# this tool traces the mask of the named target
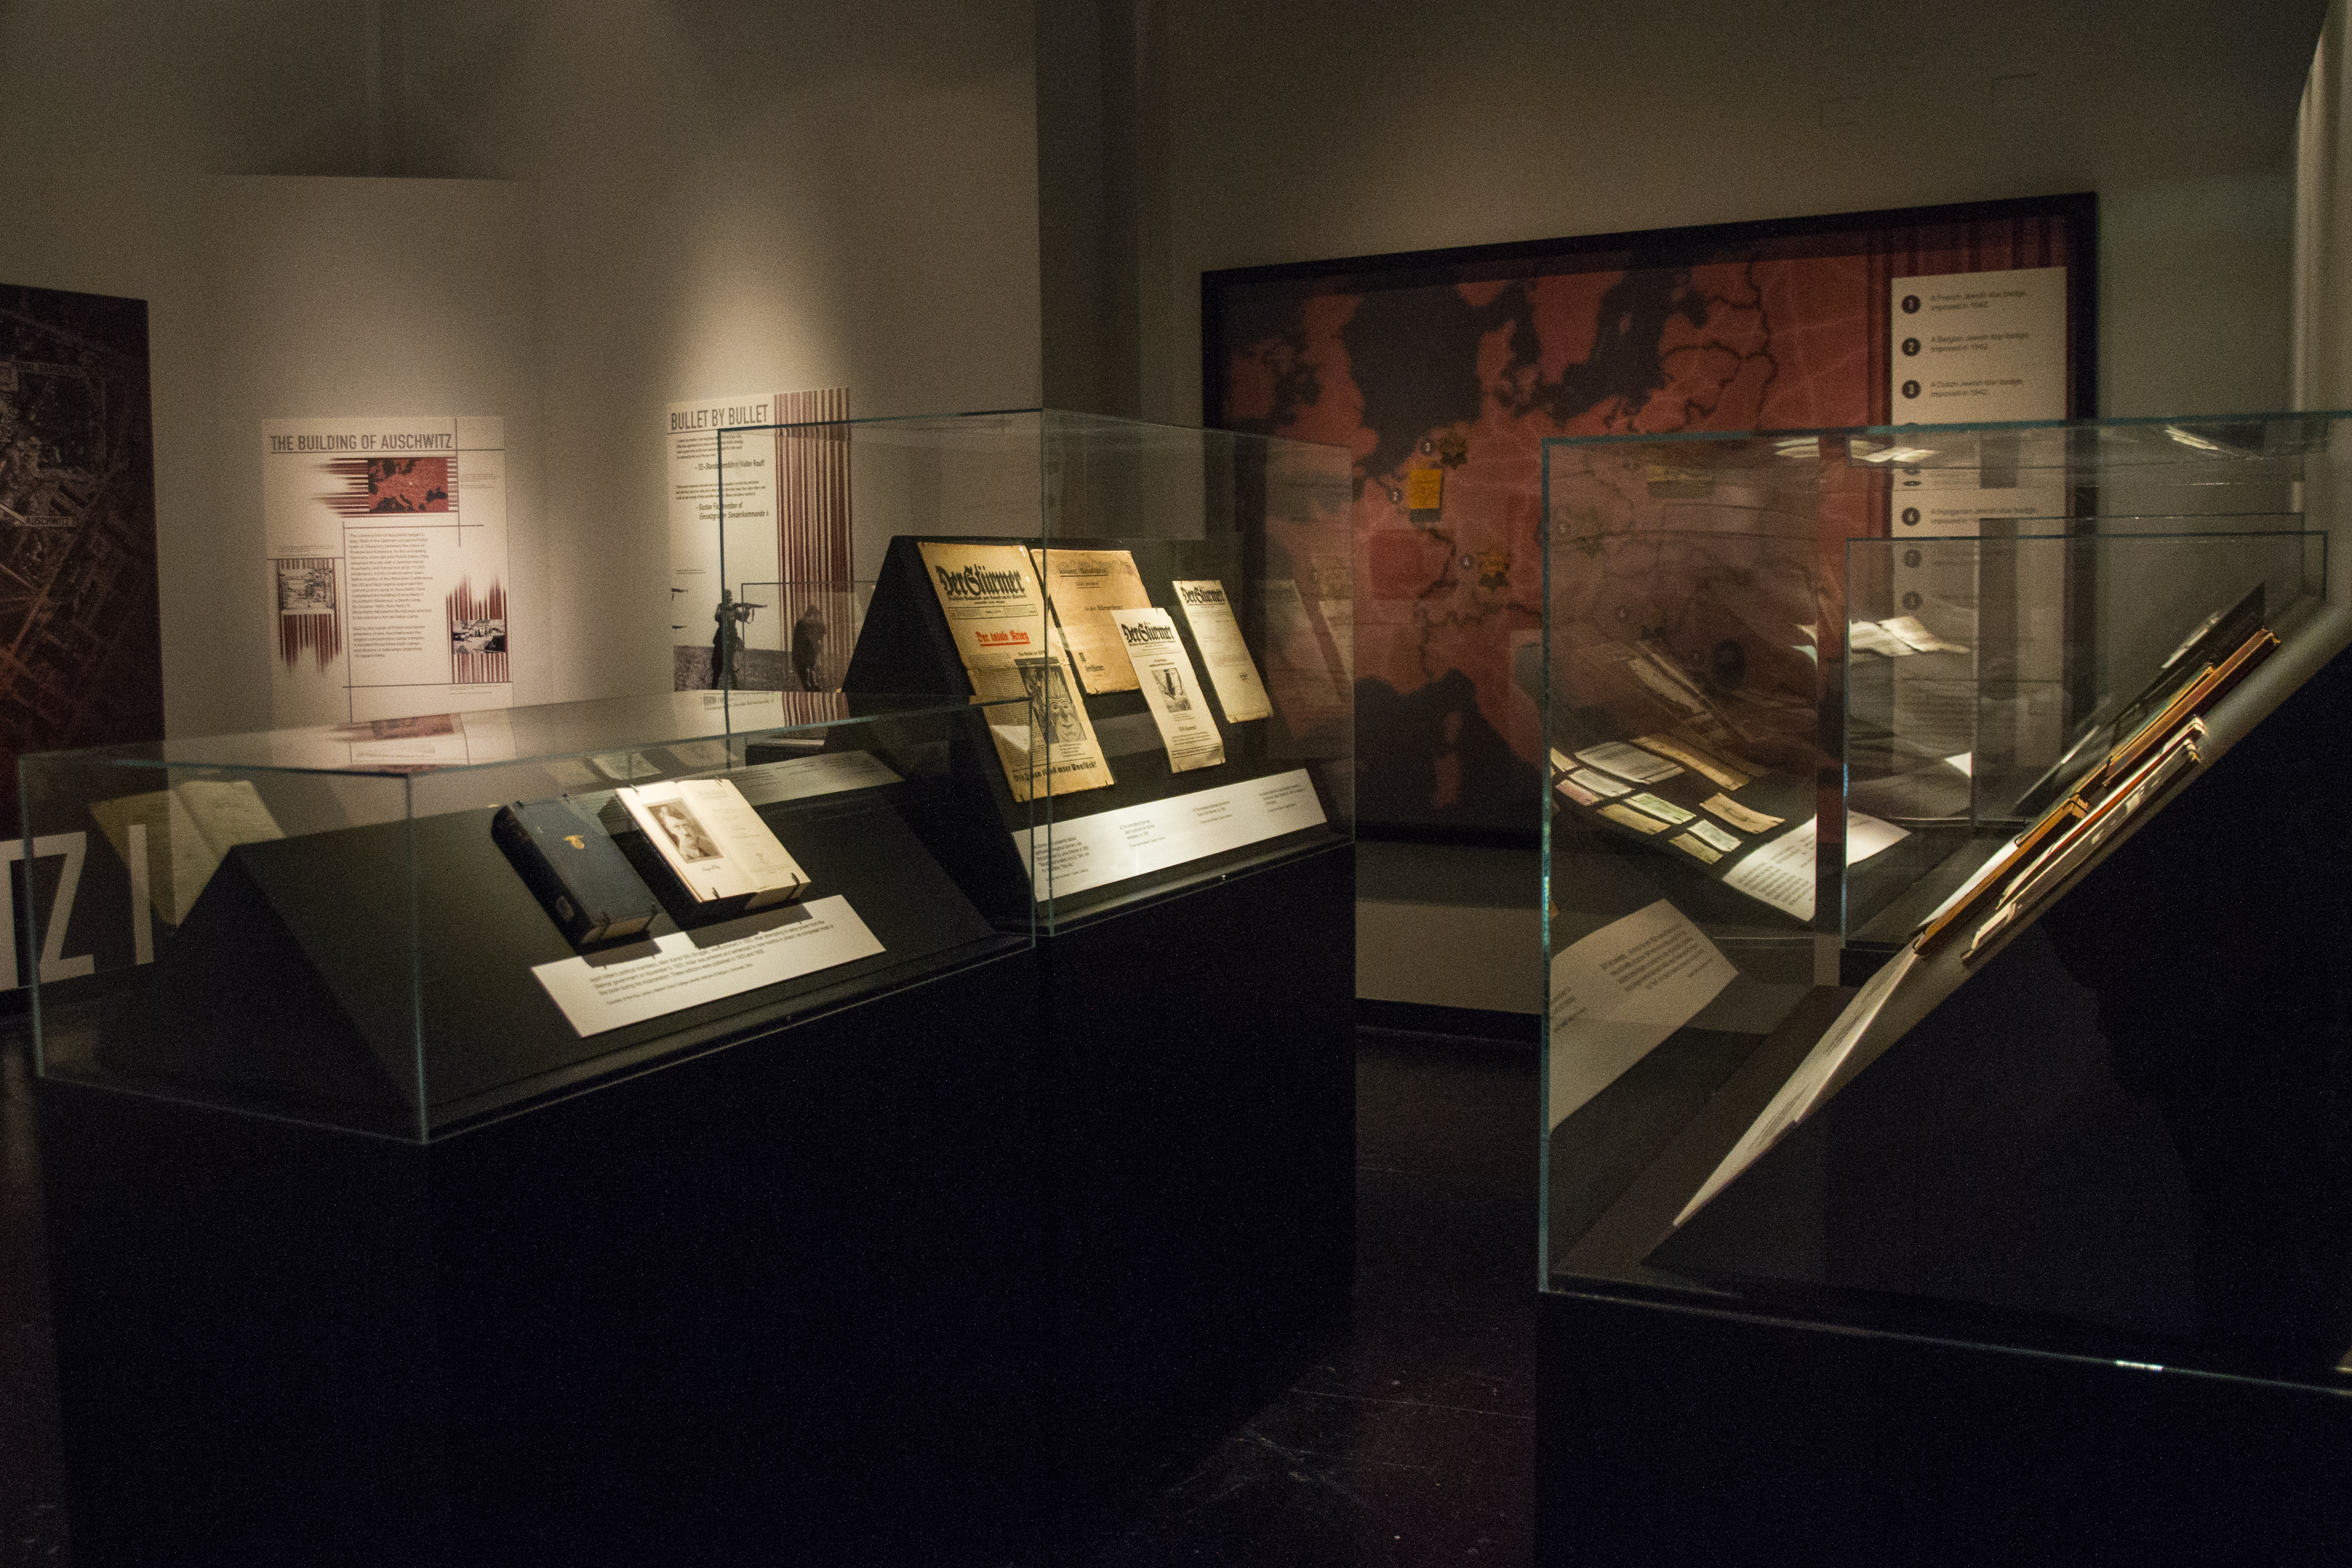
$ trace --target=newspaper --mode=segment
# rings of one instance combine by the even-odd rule
[[[93,803],[90,810],[110,845],[129,863],[133,827],[140,828],[146,859],[145,887],[158,915],[175,927],[184,923],[196,899],[230,849],[240,844],[281,839],[286,836],[250,780],[185,779],[174,788]]]
[[[1054,549],[1030,551],[1085,692],[1097,695],[1137,689],[1136,677],[1123,652],[1119,631],[1112,620],[1116,612],[1149,608],[1151,602],[1130,552],[1124,550],[1071,550]]]
[[[1140,685],[1167,750],[1172,773],[1221,765],[1225,759],[1224,747],[1170,613],[1160,609],[1116,611],[1114,623],[1123,640],[1134,676]]]
[[[1173,586],[1228,724],[1266,718],[1272,712],[1266,690],[1248,649],[1222,584],[1214,580],[1177,580]]]
[[[1110,785],[1112,775],[1084,706],[1066,654],[1045,639],[1045,601],[1025,551],[1018,545],[976,545],[925,541],[919,549],[976,697],[992,704],[985,715],[1015,800],[1027,801],[1042,784],[1047,793],[1066,794]],[[1039,716],[1039,733],[1032,735],[1032,706]]]

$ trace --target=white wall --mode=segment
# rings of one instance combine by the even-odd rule
[[[1033,14],[1027,0],[875,0],[862,5],[625,4],[618,0],[0,0],[0,279],[151,301],[168,730],[184,736],[267,724],[267,643],[252,424],[268,415],[457,412],[504,414],[518,502],[517,577],[541,589],[517,607],[519,696],[530,701],[662,689],[670,681],[661,420],[667,402],[714,393],[847,384],[862,414],[1031,404],[1040,395]],[[446,306],[422,350],[385,359],[390,328]],[[380,226],[347,226],[374,201]],[[521,643],[545,618],[537,658]]]
[[[2327,11],[2320,47],[2312,63],[2301,105],[2296,164],[2294,371],[2295,407],[2303,409],[2352,409],[2352,246],[2347,246],[2347,225],[2352,225],[2352,152],[2346,146],[2352,126],[2345,112],[2347,90],[2352,90],[2352,27],[2346,0],[2335,0]]]
[[[1605,7],[1509,0],[1442,9],[1400,0],[1305,0],[1263,8],[1236,0],[1171,0],[1166,10],[1168,237],[1144,266],[1168,324],[1147,347],[1150,417],[1198,419],[1198,274],[1207,269],[1464,245],[2090,190],[2101,197],[2101,412],[2118,414],[2276,408],[2285,399],[2294,111],[2322,2],[1973,0],[1963,5],[1809,0],[1717,8],[1643,0]]]
[[[525,695],[560,697],[657,688],[668,680],[659,419],[667,402],[715,392],[847,383],[861,414],[1026,404],[1040,398],[1038,86],[1031,0],[877,0],[862,5],[596,0],[0,0],[0,278],[148,298],[153,340],[168,725],[180,735],[262,723],[265,660],[240,429],[263,415],[447,408],[505,414],[537,537],[546,656]],[[1140,254],[1141,412],[1183,423],[1198,418],[1197,278],[1204,268],[1574,234],[2095,188],[2102,197],[2103,402],[2109,413],[2241,409],[2285,397],[2292,113],[2320,12],[2318,0],[1905,5],[1818,0],[1715,11],[1643,0],[1602,9],[1517,0],[1439,9],[1399,0],[1133,0],[1143,131],[1124,167],[1129,234],[1104,255]],[[483,364],[439,352],[372,383],[356,342],[255,305],[265,267],[211,178],[369,176],[504,183],[494,221],[445,263],[469,297],[493,302]],[[381,311],[415,285],[414,235],[383,248],[357,244],[285,283]]]
[[[847,385],[857,415],[1029,405],[1039,399],[1034,77],[1028,6],[972,0],[897,0],[853,7],[722,5],[596,7],[597,26],[580,26],[581,6],[546,5],[514,45],[499,126],[486,138],[528,194],[541,270],[548,509],[571,530],[550,535],[559,698],[658,688],[669,679],[668,591],[660,418],[668,402],[741,392]]]

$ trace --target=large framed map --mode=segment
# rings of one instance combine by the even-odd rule
[[[1366,835],[1471,840],[1533,838],[1539,781],[1540,453],[1547,436],[1805,429],[1935,419],[1900,402],[1887,324],[1895,279],[2032,268],[2063,283],[2066,350],[2063,404],[2045,418],[2095,413],[2095,198],[2076,194],[1472,247],[1211,272],[1202,276],[1204,423],[1344,445],[1355,453],[1352,583],[1320,587],[1353,624],[1359,831]]]
[[[75,893],[89,835],[82,830],[41,836],[26,855],[20,831],[17,759],[23,753],[162,738],[163,713],[147,309],[145,301],[16,286],[0,286],[0,821],[9,871],[7,896],[0,899],[0,994],[28,981],[23,912],[39,899],[54,935],[38,959],[45,979],[88,972],[94,944],[131,945],[130,919],[85,897],[76,922]]]

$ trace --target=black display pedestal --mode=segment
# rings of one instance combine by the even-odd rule
[[[1027,951],[428,1145],[401,1145],[47,1082],[40,1097],[75,1558],[79,1564],[775,1562],[776,1543],[841,1548],[843,1562],[1013,1542],[1034,1525],[1045,1323],[1034,1143],[1035,958]]]
[[[1214,1437],[1288,1383],[1316,1334],[1336,1324],[1349,1300],[1355,1254],[1354,855],[1342,844],[1065,930],[1043,943],[1052,1058],[1045,1087],[1056,1263],[1053,1423],[1076,1495],[1092,1494],[1140,1467]]]
[[[2325,1390],[2244,1384],[2088,1359],[2059,1358],[1934,1339],[1849,1333],[1603,1293],[1547,1293],[1539,1322],[1537,1526],[1539,1563],[1588,1565],[1919,1564],[2262,1564],[2340,1561],[2352,1519],[2341,1479],[2352,1459],[2352,1402]]]
[[[1352,1253],[1353,1076],[1350,852],[1344,846],[1209,883],[908,988],[422,1146],[319,1130],[54,1082],[39,1087],[76,1562],[82,1564],[987,1563],[1040,1555],[1070,1509],[1192,1440],[1287,1374],[1308,1333],[1344,1304]]]

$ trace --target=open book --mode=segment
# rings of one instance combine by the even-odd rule
[[[619,789],[616,795],[688,895],[697,904],[752,910],[797,899],[809,884],[808,877],[730,779],[682,779]]]

